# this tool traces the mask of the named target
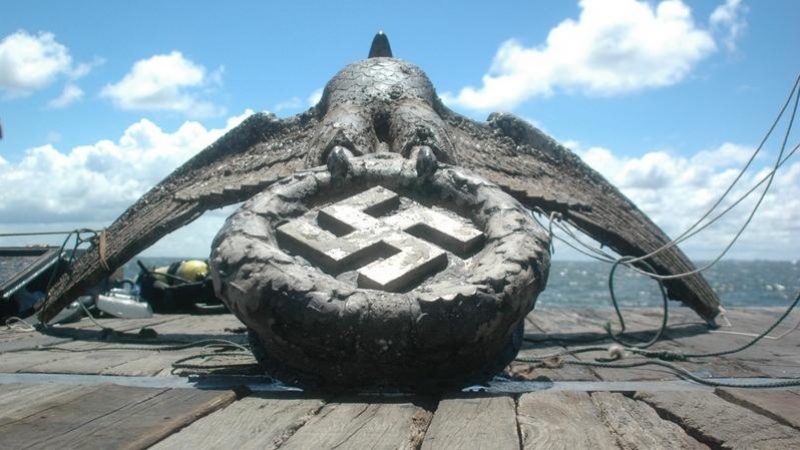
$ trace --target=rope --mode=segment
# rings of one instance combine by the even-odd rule
[[[36,328],[25,320],[18,317],[13,316],[6,319],[5,323],[7,330],[17,332],[31,332],[36,331]]]
[[[179,359],[172,363],[173,372],[177,369],[227,369],[239,366],[258,366],[258,363],[240,364],[189,364],[185,362],[197,359],[203,359],[207,361],[216,357],[222,356],[229,357],[245,357],[251,360],[253,359],[253,353],[249,350],[242,352],[228,352],[223,354],[217,353],[206,353],[187,357]]]
[[[104,270],[108,272],[110,269],[109,265],[106,260],[106,244],[107,232],[105,228],[99,233],[98,246],[98,251],[100,263]]]
[[[608,368],[631,368],[649,365],[657,365],[668,368],[678,375],[702,384],[719,387],[764,388],[789,387],[800,386],[800,379],[779,379],[771,382],[749,383],[729,383],[717,380],[702,378],[693,374],[687,369],[674,363],[674,361],[684,361],[688,362],[692,359],[726,356],[743,351],[753,346],[776,328],[779,324],[783,322],[800,302],[800,291],[793,302],[786,310],[771,326],[744,345],[732,349],[707,353],[687,353],[669,350],[648,350],[641,346],[592,346],[573,349],[567,349],[554,353],[529,357],[517,357],[516,361],[535,364],[541,364],[549,367],[554,366],[551,360],[587,352],[596,352],[601,351],[609,353],[609,358],[597,358],[593,361],[567,360],[558,360],[555,366],[568,364],[591,367]],[[625,356],[626,352],[646,359],[625,363],[616,362]],[[781,338],[800,327],[800,322],[788,331],[782,334]],[[659,333],[666,329],[663,321]],[[651,340],[647,347],[655,341]]]
[[[792,311],[800,301],[800,291],[793,302],[781,316],[768,328],[748,343],[738,348],[717,352],[692,354],[688,354],[685,356],[689,358],[710,357],[723,356],[743,351],[751,347],[775,329]]]
[[[90,320],[92,322],[97,326],[103,330],[112,332],[116,333],[116,330],[114,330],[110,328],[105,327],[96,320],[86,306],[80,301],[76,302],[79,304],[83,311]]]
[[[611,300],[619,321],[621,329],[619,333],[615,334],[612,332],[611,321],[605,323],[604,328],[613,340],[628,347],[641,348],[646,348],[651,346],[660,340],[667,327],[668,319],[668,300],[667,293],[662,281],[656,278],[661,293],[663,310],[661,326],[654,336],[647,342],[640,344],[634,344],[623,341],[622,336],[625,330],[625,322],[617,301],[614,288],[614,274],[619,265],[626,262],[626,258],[622,258],[614,263],[609,274],[608,284]],[[653,268],[643,261],[640,263],[647,266],[649,270],[653,271]]]

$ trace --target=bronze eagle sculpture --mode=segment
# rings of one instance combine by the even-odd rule
[[[387,37],[381,32],[374,39],[368,58],[346,66],[327,83],[320,103],[303,113],[283,119],[269,113],[255,113],[173,172],[130,207],[107,230],[104,243],[89,250],[53,285],[39,314],[44,323],[90,287],[167,234],[199,217],[203,212],[247,200],[279,180],[298,171],[327,164],[333,175],[346,176],[349,157],[378,152],[395,152],[407,157],[416,154],[420,173],[427,171],[426,166],[441,163],[463,167],[494,183],[527,207],[559,214],[561,218],[619,254],[634,257],[646,255],[669,243],[670,239],[623,194],[569,150],[522,119],[509,114],[492,113],[484,124],[450,111],[438,97],[431,81],[419,67],[393,57]],[[719,309],[718,297],[701,274],[663,281],[669,297],[687,304],[712,326]],[[695,266],[676,245],[647,258],[646,264],[662,276],[694,271]]]

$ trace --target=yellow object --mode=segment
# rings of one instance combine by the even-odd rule
[[[195,260],[188,260],[182,262],[176,273],[177,276],[191,282],[201,281],[205,279],[208,274],[208,266],[205,261]]]
[[[206,262],[199,260],[187,260],[167,266],[159,267],[153,270],[157,282],[162,282],[168,285],[182,284],[180,280],[190,283],[202,281],[208,276],[208,266]],[[179,278],[179,280],[173,277]]]

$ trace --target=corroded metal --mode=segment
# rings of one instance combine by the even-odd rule
[[[447,384],[486,381],[508,364],[520,348],[523,322],[545,285],[549,268],[549,236],[519,203],[495,185],[459,167],[443,166],[432,177],[418,177],[415,162],[390,153],[353,157],[351,177],[338,181],[324,168],[298,173],[253,198],[231,216],[215,239],[210,262],[215,289],[232,312],[253,331],[254,350],[265,370],[281,379],[321,385],[433,388]]]
[[[446,108],[437,96],[432,83],[419,67],[392,57],[388,45],[380,44],[381,37],[372,58],[347,65],[327,85],[320,103],[303,114],[284,119],[263,113],[255,114],[185,164],[140,199],[110,226],[103,262],[97,249],[87,252],[51,290],[41,317],[45,322],[87,288],[168,233],[200,216],[204,211],[246,200],[297,171],[326,164],[333,152],[341,159],[332,164],[341,180],[352,176],[348,153],[357,156],[377,152],[393,152],[407,158],[424,151],[425,157],[415,170],[421,180],[434,175],[438,162],[464,167],[502,188],[525,206],[559,214],[565,220],[621,255],[638,256],[648,254],[668,243],[670,239],[631,202],[594,170],[584,164],[577,156],[528,123],[509,114],[492,114],[485,123],[474,122]],[[701,274],[665,281],[669,297],[684,302],[711,324],[718,311],[718,298]],[[671,247],[646,260],[649,265],[662,275],[691,272],[696,267],[678,247]]]
[[[447,266],[446,248],[457,254],[469,254],[483,241],[483,233],[455,218],[405,199],[408,204],[399,211],[401,197],[379,185],[357,195],[335,203],[277,227],[277,241],[334,275],[354,268],[358,271],[358,287],[395,292],[405,289],[413,283]]]

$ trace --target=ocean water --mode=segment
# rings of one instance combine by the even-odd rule
[[[722,261],[706,271],[704,275],[720,298],[724,306],[747,307],[761,307],[766,306],[787,307],[800,291],[800,261]],[[593,261],[557,261],[552,262],[546,290],[539,297],[535,308],[582,307],[602,308],[611,306],[608,284],[608,277],[612,265]],[[621,266],[615,273],[615,291],[619,304],[624,307],[661,307],[662,299],[657,282]],[[146,267],[164,266],[181,258],[156,258],[140,257]],[[125,277],[133,279],[140,270],[134,260],[124,266]]]
[[[724,306],[746,307],[787,306],[794,300],[800,290],[800,262],[778,261],[721,261],[703,273]],[[540,296],[536,307],[598,307],[611,306],[608,282],[611,264],[592,261],[554,261],[551,266],[547,288]],[[656,281],[621,266],[615,273],[614,285],[616,297],[620,305],[626,307],[640,307],[661,306],[663,301]]]

